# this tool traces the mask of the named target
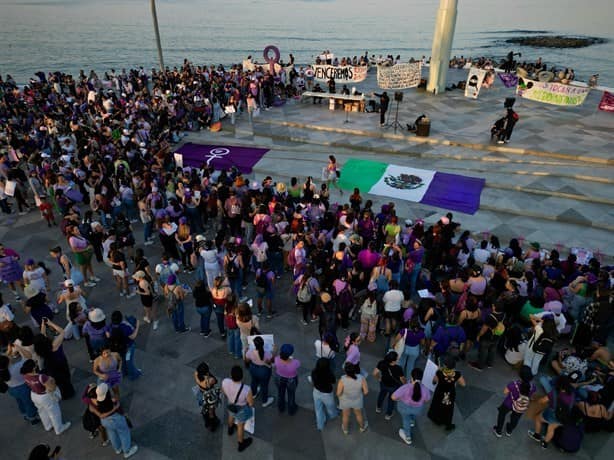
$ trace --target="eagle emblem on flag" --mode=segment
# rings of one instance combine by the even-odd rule
[[[397,176],[389,175],[383,179],[388,186],[398,189],[403,190],[411,190],[419,188],[425,185],[423,181],[419,176],[407,174],[401,174]]]

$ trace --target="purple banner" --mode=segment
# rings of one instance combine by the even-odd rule
[[[474,214],[479,209],[481,192],[485,184],[485,180],[483,179],[439,172],[436,172],[434,177],[426,193],[420,201],[422,203],[446,209],[453,210],[469,214]]]
[[[518,82],[518,78],[516,75],[509,73],[498,73],[499,77],[503,83],[506,88],[510,88],[516,86]]]
[[[199,168],[204,164],[214,167],[216,170],[229,169],[234,166],[243,173],[247,174],[251,173],[253,167],[269,149],[246,147],[215,145],[208,145],[191,143],[187,143],[175,151],[183,156],[183,165]]]

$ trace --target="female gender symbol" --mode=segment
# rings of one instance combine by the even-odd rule
[[[222,158],[230,153],[230,149],[221,147],[217,148],[215,148],[211,149],[208,155],[206,156],[207,160],[207,165],[209,166],[211,161],[218,158]]]
[[[279,50],[276,46],[270,45],[264,48],[263,54],[264,60],[269,64],[270,68],[270,73],[275,76],[275,66],[279,61],[281,56]],[[269,57],[269,51],[273,51],[274,56],[273,58]]]

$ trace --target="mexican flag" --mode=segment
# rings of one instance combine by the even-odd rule
[[[346,190],[353,190],[356,186],[362,192],[420,203],[474,215],[480,204],[480,195],[485,183],[484,179],[390,164],[367,160],[351,159],[344,164],[339,183],[340,187]]]

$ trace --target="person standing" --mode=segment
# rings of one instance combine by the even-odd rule
[[[195,307],[200,317],[200,335],[204,337],[209,337],[211,333],[210,324],[210,320],[213,309],[213,301],[211,293],[208,287],[203,280],[198,280],[195,285],[192,293],[194,298]]]
[[[262,337],[256,336],[253,342],[255,348],[247,351],[245,354],[245,361],[249,368],[251,376],[251,387],[252,393],[256,395],[260,394],[262,398],[262,407],[265,408],[270,406],[275,401],[275,397],[269,396],[268,388],[270,379],[272,374],[271,364],[273,361],[273,356],[271,352],[264,350],[264,341]]]
[[[433,382],[437,384],[433,397],[430,408],[428,412],[428,417],[437,425],[444,425],[447,431],[455,430],[455,424],[452,423],[454,410],[457,383],[462,386],[466,385],[465,381],[460,372],[455,370],[455,358],[448,356],[442,360],[444,361],[441,369],[437,371]]]
[[[45,374],[39,373],[36,368],[36,364],[32,359],[28,359],[24,363],[21,368],[20,372],[31,391],[31,398],[38,411],[42,423],[45,430],[49,431],[53,428],[57,436],[61,434],[70,428],[71,424],[70,422],[63,423],[61,410],[59,404],[61,397],[59,391],[53,378]]]
[[[505,122],[504,129],[499,136],[497,143],[500,144],[508,143],[516,123],[518,122],[519,118],[518,114],[511,108],[507,108],[507,112],[505,118]]]
[[[423,371],[419,368],[412,369],[410,382],[405,384],[397,389],[392,396],[392,400],[397,402],[397,409],[402,418],[402,427],[398,433],[400,438],[409,446],[412,442],[412,430],[415,426],[417,416],[421,414],[425,405],[430,398],[431,394],[428,388],[422,384]]]
[[[380,386],[380,390],[377,398],[376,413],[381,413],[384,401],[387,401],[385,419],[389,421],[392,417],[394,408],[394,401],[391,397],[396,390],[406,382],[402,368],[397,364],[398,358],[398,354],[394,351],[389,351],[386,355],[377,365],[373,372],[374,377],[379,381]]]
[[[504,424],[508,413],[510,413],[510,420],[505,426],[505,435],[510,437],[522,416],[528,409],[531,397],[536,392],[536,386],[531,381],[533,377],[530,367],[523,365],[519,372],[520,380],[516,380],[509,383],[504,390],[505,399],[498,409],[497,423],[493,428],[493,432],[497,438],[502,437]]]
[[[146,323],[153,323],[152,327],[154,331],[158,329],[159,322],[156,318],[153,303],[155,295],[153,285],[151,281],[151,277],[143,270],[137,270],[132,277],[136,282],[136,293],[139,294],[144,313],[143,321]]]
[[[176,332],[181,333],[190,331],[191,329],[185,325],[185,320],[184,301],[186,293],[182,286],[177,284],[177,278],[174,274],[169,276],[165,285],[164,286],[164,294],[166,298],[167,311],[172,320]]]
[[[292,357],[294,350],[293,344],[284,344],[280,349],[279,355],[274,358],[274,362],[276,374],[276,384],[278,388],[278,409],[280,413],[284,413],[286,406],[286,393],[287,395],[288,415],[293,415],[297,412],[298,407],[295,401],[295,395],[298,382],[298,370],[301,365],[300,361]]]
[[[90,406],[90,410],[99,417],[102,425],[105,429],[116,454],[122,454],[125,459],[132,457],[138,450],[138,446],[132,443],[130,430],[125,416],[120,413],[120,405],[119,401],[113,398],[106,383],[100,383],[96,389],[96,398]]]
[[[386,112],[388,109],[390,100],[388,95],[386,91],[385,90],[382,94],[374,93],[374,95],[380,98],[380,126],[383,127],[385,126],[385,122]]]
[[[195,381],[200,394],[199,401],[202,406],[201,413],[204,420],[205,427],[212,432],[216,430],[220,423],[220,421],[216,414],[216,409],[219,403],[220,391],[217,379],[210,371],[209,367],[205,362],[201,362],[194,373]]]
[[[368,388],[365,377],[359,373],[359,367],[347,361],[344,366],[344,370],[345,374],[339,380],[336,393],[339,399],[339,407],[342,412],[342,430],[344,434],[349,435],[349,428],[348,428],[350,413],[353,412],[359,425],[360,432],[365,432],[368,427],[368,423],[363,417],[364,398],[368,393]]]
[[[32,401],[31,396],[31,392],[20,372],[21,368],[25,362],[24,358],[9,347],[8,356],[0,355],[0,392],[6,392],[16,400],[20,412],[25,420],[34,425],[40,422],[37,410]]]
[[[238,451],[242,452],[252,444],[252,438],[245,439],[244,435],[245,431],[245,424],[253,415],[254,399],[250,387],[242,382],[243,376],[243,369],[239,366],[233,366],[231,370],[231,378],[224,379],[222,383],[222,391],[226,397],[227,401],[228,417],[228,435],[231,437],[235,430],[235,423],[236,423],[238,446]]]
[[[336,380],[330,365],[330,360],[321,356],[316,363],[316,366],[311,374],[311,382],[313,385],[313,391],[314,409],[316,417],[316,427],[318,431],[323,431],[326,422],[334,419],[340,414],[336,406],[333,392],[335,381]]]
[[[111,323],[105,332],[110,350],[119,353],[122,361],[122,373],[127,376],[130,380],[135,380],[142,374],[141,370],[136,367],[135,362],[135,354],[136,346],[134,342],[139,332],[140,323],[137,319],[134,326],[123,318],[123,314],[118,310],[114,310],[111,315]]]

